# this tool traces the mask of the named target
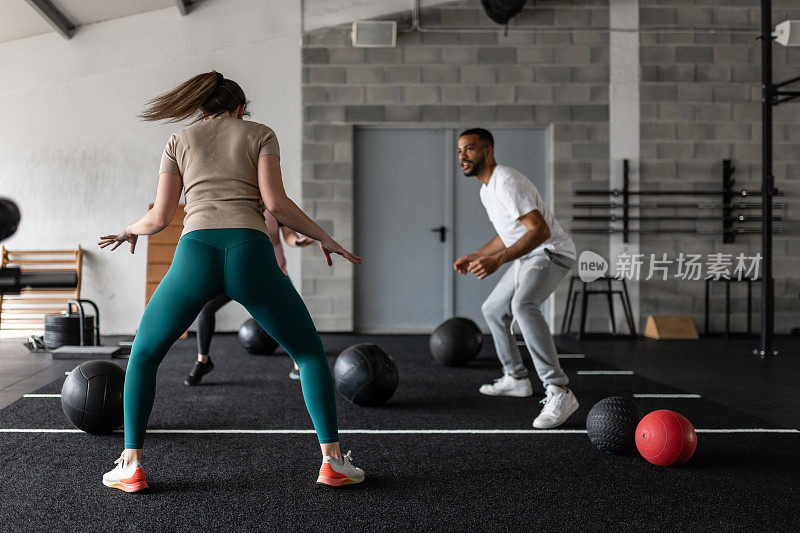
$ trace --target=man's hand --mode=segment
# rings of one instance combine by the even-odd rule
[[[476,258],[470,262],[467,270],[475,274],[477,278],[482,279],[497,271],[500,265],[500,261],[491,256],[484,256]]]
[[[466,274],[470,263],[479,257],[477,254],[468,254],[457,259],[454,264],[454,270],[462,274]]]

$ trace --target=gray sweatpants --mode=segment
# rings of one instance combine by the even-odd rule
[[[547,253],[538,253],[516,260],[504,274],[482,306],[482,312],[490,328],[497,353],[505,372],[518,377],[528,376],[528,371],[524,364],[514,336],[511,330],[512,320],[518,325],[539,377],[545,388],[549,385],[567,385],[568,379],[560,366],[555,345],[547,323],[539,307],[555,290],[560,282],[574,267],[575,261],[567,257],[550,253],[548,249]]]

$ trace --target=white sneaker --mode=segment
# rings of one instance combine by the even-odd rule
[[[484,384],[479,388],[479,392],[486,395],[495,396],[527,397],[533,395],[533,389],[529,378],[517,379],[509,374],[505,374],[500,378],[495,379],[493,384]]]
[[[339,459],[327,456],[323,456],[323,462],[320,468],[319,475],[317,483],[325,484],[333,486],[339,486],[363,482],[365,478],[364,470],[354,466],[351,462],[351,452],[349,451]]]
[[[559,426],[565,422],[578,408],[579,404],[573,392],[569,390],[565,392],[564,389],[554,385],[548,385],[546,392],[546,396],[540,403],[544,404],[541,413],[537,416],[533,422],[533,427],[540,429],[547,429]]]
[[[127,492],[134,492],[148,488],[148,486],[141,461],[135,461],[131,464],[125,465],[122,456],[115,461],[116,467],[103,475],[103,484],[108,487],[117,488]]]

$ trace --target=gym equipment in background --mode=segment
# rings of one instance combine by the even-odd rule
[[[19,223],[21,219],[21,215],[17,205],[12,200],[5,198],[0,198],[0,241],[4,240],[12,235],[16,232]]]
[[[732,278],[724,278],[716,279],[708,276],[705,280],[704,323],[704,336],[720,335],[723,339],[728,339],[734,336],[756,336],[752,329],[753,307],[752,287],[753,283],[758,281],[754,278],[744,277],[742,279]],[[737,285],[746,284],[746,332],[731,331],[731,284]],[[711,329],[711,290],[712,284],[724,284],[725,288],[725,327],[723,332],[716,332]]]
[[[660,466],[678,466],[686,463],[696,451],[697,441],[696,433],[691,423],[683,416],[676,412],[668,410],[657,410],[646,415],[638,424],[635,438],[636,446],[643,457],[651,463]]]
[[[561,327],[561,335],[570,337],[579,340],[592,336],[628,336],[634,339],[637,335],[626,279],[604,276],[592,281],[582,281],[579,276],[571,276],[565,306]],[[611,333],[586,332],[586,326],[588,315],[588,298],[595,295],[605,295],[608,303],[609,319]],[[628,330],[627,334],[618,332],[614,303],[614,296],[619,296]],[[580,328],[577,333],[572,333],[572,324],[578,300],[581,304]],[[618,289],[613,288],[614,283],[619,285]],[[579,285],[575,287],[576,281]]]
[[[600,451],[616,454],[627,454],[632,452],[635,446],[636,429],[644,414],[640,407],[630,398],[616,396],[603,399],[595,404],[591,409],[587,417],[586,426],[589,439]]]
[[[71,359],[89,356],[94,357],[100,356],[115,357],[122,352],[121,346],[105,346],[101,344],[99,317],[99,309],[93,301],[86,299],[75,299],[68,301],[67,309],[59,314],[51,314],[45,315],[45,328],[44,341],[46,348],[50,350],[54,358],[62,358]],[[94,307],[95,315],[86,315],[83,308],[84,302]],[[77,310],[77,314],[72,312],[73,304]]]
[[[429,342],[429,348],[435,360],[442,365],[455,367],[464,366],[477,357],[482,347],[483,341],[483,335],[477,324],[468,318],[456,317],[447,320],[438,326],[431,335]]]
[[[120,367],[108,361],[95,360],[85,362],[72,370],[65,380],[61,392],[61,404],[65,415],[76,427],[88,433],[97,434],[108,433],[118,428],[123,423],[123,390],[125,374]]]
[[[0,331],[18,331],[22,337],[35,332],[41,336],[44,326],[44,314],[59,312],[69,299],[81,298],[83,250],[80,246],[70,249],[8,249],[4,246],[0,246],[0,267],[18,268],[21,274],[42,276],[48,274],[59,274],[70,280],[70,284],[22,287],[13,293],[0,295]]]
[[[574,222],[584,222],[582,226],[574,227],[571,232],[577,234],[622,234],[624,242],[628,242],[630,233],[645,234],[673,234],[722,235],[723,243],[734,243],[737,235],[760,234],[762,229],[745,226],[749,222],[764,222],[762,216],[734,212],[761,209],[763,203],[737,201],[762,196],[763,192],[746,189],[735,189],[733,175],[736,169],[728,158],[722,161],[722,190],[673,190],[631,191],[629,185],[629,160],[623,160],[623,189],[597,190],[580,190],[573,192],[577,196],[597,196],[612,197],[620,201],[584,202],[573,202],[573,208],[590,210],[589,214],[576,215],[572,217]],[[642,197],[661,197],[665,196],[690,197],[720,196],[720,202],[681,201],[677,202],[643,202]],[[699,210],[720,210],[720,215],[686,213],[686,209]],[[697,223],[706,221],[720,224],[697,228]],[[665,221],[672,221],[674,227],[664,227],[660,224]],[[783,220],[780,216],[773,217],[770,211],[770,222]],[[783,233],[782,227],[769,230],[777,234]],[[587,222],[607,222],[602,226],[595,224],[586,226]],[[784,195],[782,191],[775,190],[774,195]],[[649,210],[647,215],[641,215],[643,209]],[[596,210],[604,210],[603,215],[598,215]],[[634,221],[639,225],[635,228],[630,227]],[[631,214],[631,210],[638,210],[638,215]],[[784,204],[776,204],[775,208],[782,208]],[[638,202],[632,203],[635,197]]]
[[[399,379],[398,370],[393,358],[376,345],[372,344],[357,344],[346,349],[337,357],[333,370],[334,381],[337,389],[345,398],[356,405],[367,407],[381,406],[390,400],[398,385]]]
[[[251,354],[256,355],[268,355],[274,353],[279,344],[265,331],[261,327],[255,319],[251,318],[242,324],[238,332],[239,339],[244,348]]]
[[[45,270],[40,268],[44,263],[64,263],[68,261],[62,259],[51,261],[39,259],[32,259],[20,260],[9,256],[20,253],[52,255],[65,252],[53,251],[43,251],[11,252],[3,247],[0,262],[0,313],[7,303],[22,302],[25,306],[24,312],[29,313],[37,300],[23,302],[16,298],[7,298],[8,295],[18,295],[23,292],[46,290],[62,291],[66,289],[76,289],[75,293],[77,297],[80,280],[81,249],[74,251],[75,259],[68,262],[76,262],[75,270],[55,269],[49,269]],[[12,200],[5,198],[0,198],[0,240],[10,237],[15,233],[20,221],[20,211]],[[19,266],[6,266],[9,264],[36,264],[39,270],[23,269]]]

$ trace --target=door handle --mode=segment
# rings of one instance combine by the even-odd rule
[[[430,231],[434,233],[439,233],[440,238],[440,242],[446,242],[446,236],[447,228],[444,226],[438,226],[440,227],[430,229],[432,230]]]

